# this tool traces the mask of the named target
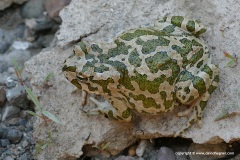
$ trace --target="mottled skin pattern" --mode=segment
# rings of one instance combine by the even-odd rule
[[[136,109],[136,112],[156,115],[173,110],[176,106],[189,106],[189,109],[180,113],[179,116],[190,115],[187,123],[180,130],[175,133],[175,137],[189,128],[195,122],[201,123],[202,113],[212,92],[216,89],[219,79],[219,69],[215,65],[211,64],[211,59],[207,47],[202,40],[198,36],[207,30],[198,21],[189,20],[180,16],[173,16],[171,17],[166,17],[156,22],[155,26],[151,28],[140,28],[129,30],[119,35],[113,43],[107,44],[101,44],[81,42],[76,45],[73,53],[64,63],[63,71],[67,79],[73,84],[79,88],[89,93],[100,94],[110,103],[98,103],[96,99],[91,99],[99,106],[93,111],[98,111],[107,115],[111,118],[129,122],[132,118],[131,111]]]

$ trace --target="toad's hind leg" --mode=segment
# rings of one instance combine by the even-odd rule
[[[207,102],[210,97],[210,96],[217,86],[219,81],[219,70],[216,65],[210,64],[207,66],[211,69],[209,70],[207,70],[203,68],[203,71],[208,74],[211,75],[210,78],[211,85],[207,87],[207,89],[201,96],[196,99],[189,105],[191,107],[186,111],[180,112],[179,116],[187,115],[185,114],[190,114],[191,109],[192,110],[191,115],[189,118],[187,123],[179,130],[174,134],[174,138],[175,137],[179,135],[185,131],[194,123],[198,122],[199,126],[201,126],[202,114],[202,113],[205,108],[207,104]],[[206,83],[206,80],[205,81]]]
[[[112,104],[106,101],[105,102],[101,102],[92,97],[90,97],[90,100],[97,105],[97,108],[93,109],[90,110],[90,113],[93,113],[100,112],[106,115],[110,118],[117,120],[123,121],[126,122],[130,122],[132,118],[131,112],[130,110],[124,102],[125,101],[114,98],[110,99],[112,100]]]
[[[193,102],[190,106],[190,107],[192,110],[191,114],[186,124],[179,129],[174,135],[174,137],[175,137],[186,131],[191,125],[197,122],[198,122],[199,126],[201,126],[202,113],[204,109],[206,106],[208,100],[210,96],[211,95],[207,92],[205,92],[205,93]]]

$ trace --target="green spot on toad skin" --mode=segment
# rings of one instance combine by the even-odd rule
[[[168,46],[170,42],[170,41],[162,37],[157,38],[159,39],[155,39],[144,41],[139,38],[137,39],[136,44],[141,45],[142,47],[142,53],[144,54],[148,54],[154,52],[156,49],[156,47],[161,46]]]
[[[96,87],[91,87],[93,86],[89,83],[87,82],[85,83],[88,87],[88,90],[94,92],[94,91],[98,91],[99,89]]]
[[[190,93],[190,91],[189,87],[185,87],[184,90],[186,94]]]
[[[164,32],[171,33],[175,31],[175,27],[177,26],[171,25],[168,26],[163,29]]]
[[[201,109],[204,110],[205,106],[206,108],[207,102],[208,101],[201,101],[200,104]]]
[[[95,60],[95,64],[96,62],[96,60],[94,58],[96,57],[92,54],[89,54],[85,55],[85,57],[87,60],[92,59]]]
[[[189,32],[191,32],[195,31],[195,22],[193,21],[188,21],[186,27]]]
[[[183,61],[183,63],[182,67],[184,68],[188,65],[188,61],[187,57],[189,53],[189,52],[193,50],[192,48],[191,41],[185,38],[184,38],[179,41],[186,46],[182,47],[176,45],[172,45],[172,49],[179,53],[183,59],[182,63]]]
[[[185,48],[189,51],[193,50],[192,49],[192,41],[191,41],[187,38],[183,38],[179,41],[186,46],[183,47]],[[188,53],[189,53],[189,52],[188,51]]]
[[[108,93],[108,95],[111,95],[111,91],[108,89],[108,85],[111,83],[115,83],[114,82],[112,78],[109,78],[105,80],[93,80],[91,76],[91,78],[90,81],[94,83],[99,84],[102,88],[104,93]]]
[[[96,44],[92,44],[91,47],[91,49],[95,52],[102,53],[104,51]]]
[[[199,50],[199,51],[192,55],[192,56],[188,63],[189,63],[191,67],[195,65],[193,64],[196,64],[202,57],[204,52],[202,48]]]
[[[167,93],[165,91],[161,91],[160,93],[162,101],[163,99],[164,101],[164,103],[163,103],[165,107],[165,111],[166,110],[172,107],[173,103],[175,102],[176,98],[175,94],[171,95],[173,96],[173,100],[168,101],[166,100],[167,96]]]
[[[211,69],[208,65],[206,65],[200,70],[208,74],[210,78],[211,80],[213,76],[213,71]]]
[[[123,63],[119,61],[108,61],[108,65],[109,64],[115,68],[120,74],[119,84],[120,84],[126,88],[130,90],[134,90],[135,88],[132,86],[130,77],[129,76],[127,66]]]
[[[94,72],[101,73],[106,72],[104,71],[109,71],[109,67],[107,67],[102,64],[98,67],[95,67],[94,70]]]
[[[162,19],[157,22],[161,23],[166,22],[167,17],[163,17]]]
[[[165,111],[166,110],[172,107],[173,101],[171,99],[170,101],[164,100],[164,103],[163,103],[165,107]]]
[[[82,89],[82,86],[78,83],[77,79],[74,79],[70,82],[77,87],[77,88]]]
[[[172,74],[167,80],[171,86],[172,85],[175,83],[176,79],[178,76],[180,71],[180,67],[177,65],[177,61],[175,60],[173,60],[169,63],[168,68],[169,69],[173,70],[172,71]]]
[[[202,46],[202,44],[201,44],[194,39],[192,41],[192,45],[195,46]]]
[[[164,75],[159,76],[161,77],[156,78],[152,81],[147,80],[147,76],[146,74],[142,75],[136,72],[135,71],[135,76],[131,77],[131,81],[135,81],[139,86],[140,90],[144,91],[147,90],[151,93],[155,94],[155,93],[159,92],[159,88],[160,84],[164,82],[166,80],[166,76]]]
[[[172,24],[181,28],[181,25],[184,19],[182,16],[173,16],[171,20],[171,22]]]
[[[204,28],[203,28],[194,35],[198,36],[206,32],[207,30]]]
[[[218,82],[219,82],[219,75],[215,75],[214,79],[213,80],[213,81]]]
[[[161,91],[160,93],[161,97],[161,99],[166,99],[167,95],[165,91]]]
[[[125,55],[129,54],[128,51],[129,47],[130,48],[132,47],[128,45],[127,47],[125,44],[126,43],[120,42],[117,40],[115,42],[117,45],[117,47],[109,49],[108,52],[108,54],[100,54],[96,57],[100,60],[101,63],[108,63],[110,58],[112,58],[122,54]]]
[[[203,65],[203,60],[202,60],[199,62],[198,63],[196,67],[199,68]]]
[[[83,42],[79,42],[78,44],[83,52],[86,54],[88,54],[87,49],[87,47],[85,43]]]
[[[191,73],[191,72],[185,70],[180,73],[180,77],[179,82],[183,82],[188,80],[192,80],[194,77]]]
[[[192,102],[190,101],[194,100],[194,96],[190,96],[187,102]]]
[[[125,33],[120,36],[120,38],[124,40],[129,41],[137,37],[148,35],[155,35],[160,37],[163,36],[168,36],[168,34],[162,31],[151,29],[152,30],[148,29],[150,30],[142,29],[138,29],[136,30],[132,33]]]
[[[134,95],[131,93],[128,95],[133,98],[135,100],[136,100],[142,101],[144,107],[147,108],[153,107],[154,108],[161,108],[161,105],[156,103],[156,102],[153,98],[149,97],[146,97],[146,96],[142,94],[138,95]]]
[[[126,110],[122,112],[122,117],[126,119],[131,115],[130,109],[129,108],[127,109]]]
[[[92,67],[93,69],[96,62],[97,64],[97,60],[92,60],[94,61],[87,61],[87,62],[83,67],[81,72],[83,73],[91,69]]]
[[[138,53],[136,49],[134,49],[129,55],[129,56],[128,60],[130,64],[134,65],[136,67],[140,67],[141,65],[142,59],[140,58]]]
[[[119,91],[117,92],[125,97],[125,102],[129,103],[132,107],[131,109],[135,109],[136,107],[136,105],[130,101],[130,97]]]
[[[191,125],[195,123],[195,119],[194,119],[189,122]],[[189,129],[187,127],[185,131]]]
[[[113,111],[109,110],[111,111],[108,111],[107,115],[110,119],[119,120],[113,116]]]
[[[76,70],[76,66],[67,66],[65,65],[62,69],[62,71],[71,72],[75,72]]]
[[[209,89],[208,90],[209,94],[212,94],[213,92],[217,87],[217,86],[210,85]]]
[[[163,51],[165,52],[158,52],[153,56],[151,56],[145,59],[147,65],[152,73],[157,73],[159,69],[164,70],[166,70],[168,67],[169,62],[170,64],[171,59],[167,54],[167,52]]]
[[[194,76],[193,83],[194,89],[195,87],[198,91],[199,95],[203,94],[206,90],[206,88],[205,83],[203,79],[197,76],[195,78]]]

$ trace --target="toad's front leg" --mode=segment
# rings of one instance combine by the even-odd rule
[[[107,101],[101,102],[96,99],[92,97],[90,97],[90,100],[97,105],[97,108],[92,109],[88,112],[91,113],[99,113],[99,112],[104,114],[108,116],[108,117],[113,119],[122,121],[126,122],[130,122],[132,118],[131,112],[130,110],[124,102],[124,101],[115,98],[111,98],[112,102],[111,104]]]

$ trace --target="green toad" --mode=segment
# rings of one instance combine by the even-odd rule
[[[130,122],[132,118],[132,111],[136,111],[140,113],[156,115],[173,110],[175,107],[188,106],[187,110],[179,113],[179,116],[190,114],[188,122],[174,135],[178,135],[189,128],[195,122],[201,123],[202,113],[212,92],[216,89],[219,79],[219,68],[211,63],[210,55],[207,47],[203,41],[198,36],[206,31],[203,25],[193,20],[189,20],[181,16],[174,16],[170,17],[166,17],[156,22],[155,26],[151,28],[140,28],[128,30],[117,37],[113,43],[107,44],[101,44],[82,42],[75,46],[73,54],[67,59],[62,70],[69,81],[76,86],[86,92],[101,95],[108,101],[104,103],[98,103],[97,99],[91,98],[98,106],[94,111],[101,112],[114,119]]]

